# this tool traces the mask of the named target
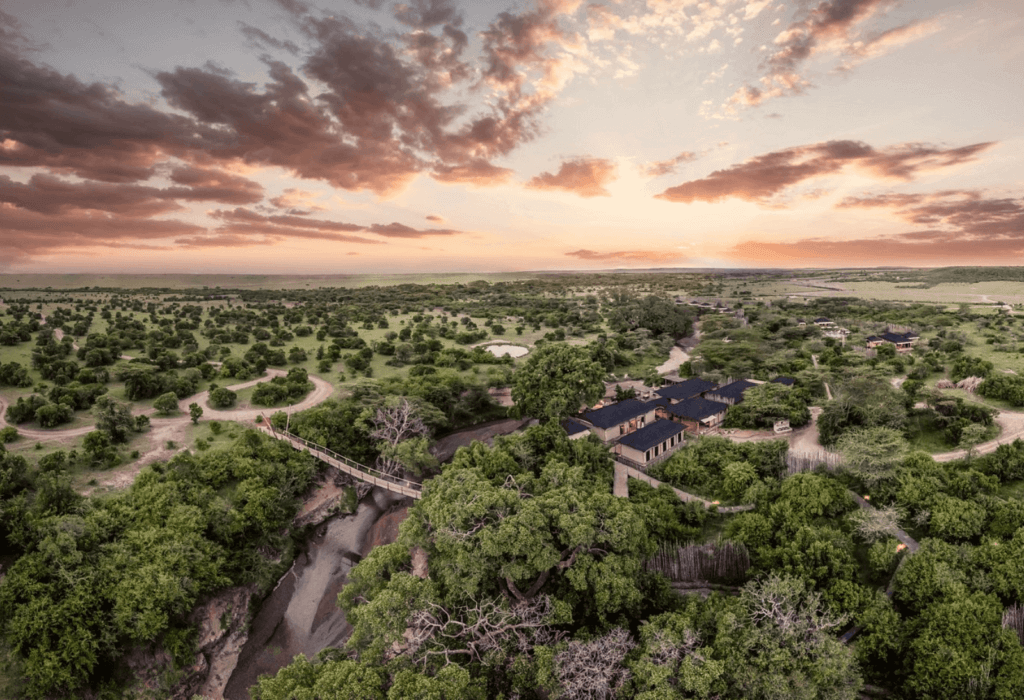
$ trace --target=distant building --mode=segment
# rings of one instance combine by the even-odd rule
[[[705,398],[714,401],[730,405],[735,405],[743,402],[743,395],[746,390],[758,384],[744,379],[741,379],[713,390],[709,391],[704,394]]]
[[[774,383],[792,387],[795,385],[796,381],[794,378],[783,376],[777,376],[768,383]]]
[[[902,352],[909,352],[919,339],[919,334],[912,332],[900,333],[886,332],[879,335],[874,335],[866,337],[866,344],[868,348],[874,348],[887,343],[894,345],[897,351]]]
[[[643,467],[655,461],[663,458],[684,444],[684,425],[665,420],[657,420],[651,424],[621,438],[616,447],[616,452],[625,458]]]
[[[824,317],[820,317],[813,320],[815,324],[823,329],[832,328],[836,327],[838,325],[829,319]]]

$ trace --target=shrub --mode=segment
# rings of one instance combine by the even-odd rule
[[[154,402],[154,408],[160,413],[165,415],[175,412],[178,407],[178,396],[173,392],[168,392],[159,396]]]
[[[0,443],[5,443],[3,444],[11,443],[17,440],[19,436],[17,429],[13,426],[9,426],[0,430]]]
[[[226,388],[221,387],[212,391],[209,396],[209,402],[212,407],[218,409],[223,409],[231,407],[235,404],[237,397],[236,393]]]

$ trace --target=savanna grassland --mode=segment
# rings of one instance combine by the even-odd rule
[[[404,519],[392,541],[372,548],[334,589],[352,634],[313,658],[285,659],[247,691],[256,700],[311,698],[856,698],[867,692],[898,698],[1015,698],[1024,695],[1024,653],[1016,630],[1024,586],[1024,325],[1015,305],[1024,288],[1018,269],[753,271],[329,277],[0,275],[0,438],[0,697],[189,697],[219,658],[198,640],[195,620],[225,591],[244,591],[245,611],[222,618],[222,632],[238,633],[317,535],[316,526],[374,500],[360,482],[329,475],[326,465],[254,429],[262,420],[423,488],[422,499],[401,504]],[[671,489],[628,479],[628,497],[612,495],[616,455],[593,435],[570,441],[559,423],[603,396],[627,375],[656,390],[667,375],[752,383],[718,429],[696,435],[647,474],[708,502],[682,502]],[[440,465],[434,445],[513,416],[513,433],[466,446]],[[867,338],[890,330],[917,334],[912,351],[866,347]],[[296,513],[313,511],[328,492],[336,504],[312,525],[295,526]],[[494,342],[527,348],[521,358],[496,357],[485,349]],[[783,418],[796,430],[780,439],[772,427]],[[658,372],[674,345],[681,364]],[[829,335],[818,316],[846,330]]]

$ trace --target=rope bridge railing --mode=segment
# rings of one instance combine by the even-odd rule
[[[360,480],[382,488],[418,499],[422,497],[422,484],[385,473],[358,463],[330,449],[284,430],[275,429],[265,418],[264,425],[257,426],[259,430],[277,439],[289,442],[294,448],[307,451],[313,456]]]

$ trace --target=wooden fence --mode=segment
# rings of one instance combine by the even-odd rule
[[[725,541],[717,544],[692,544],[675,547],[663,547],[652,557],[645,562],[645,568],[649,571],[660,573],[673,582],[710,582],[714,583],[742,581],[750,567],[749,554],[744,544]]]
[[[785,456],[786,470],[786,476],[791,476],[795,474],[807,471],[814,471],[823,467],[826,471],[833,472],[839,469],[843,464],[842,454],[823,450],[808,452],[800,452],[788,451]]]
[[[1024,607],[1016,603],[1005,610],[1003,615],[1002,624],[1003,628],[1013,630],[1017,635],[1022,644],[1024,644]]]

